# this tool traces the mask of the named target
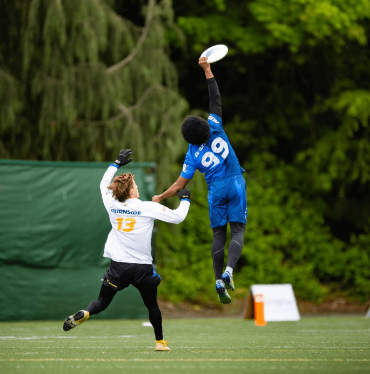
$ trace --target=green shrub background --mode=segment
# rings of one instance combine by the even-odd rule
[[[252,284],[291,283],[298,298],[320,303],[326,298],[344,297],[348,300],[366,302],[370,291],[370,238],[368,234],[353,236],[350,243],[346,243],[334,237],[324,222],[324,218],[297,192],[292,192],[287,181],[287,167],[283,165],[267,170],[261,167],[261,158],[249,165],[249,172],[246,177],[248,200],[248,218],[243,250],[235,271],[235,284],[240,289],[239,297],[244,297]],[[203,176],[198,173],[189,185],[192,194],[190,211],[185,221],[177,226],[158,222],[157,245],[158,270],[163,277],[159,295],[175,303],[187,300],[202,304],[216,303],[213,268],[211,253],[212,231],[209,223],[207,199],[207,187]],[[226,248],[230,239],[229,227]]]
[[[70,161],[113,161],[122,148],[132,148],[134,161],[156,161],[157,193],[161,193],[179,177],[187,146],[180,133],[181,120],[188,114],[207,116],[208,94],[204,74],[197,63],[202,51],[214,44],[227,44],[229,55],[212,66],[222,96],[224,128],[244,169],[248,188],[248,220],[243,251],[236,269],[235,281],[241,298],[252,283],[292,283],[298,298],[319,302],[338,296],[367,302],[370,294],[370,55],[370,0],[207,0],[203,1],[109,0],[80,1],[70,0],[1,1],[0,44],[0,159]],[[178,226],[157,222],[156,257],[163,280],[161,296],[176,302],[188,300],[200,303],[216,303],[211,255],[212,232],[209,226],[206,185],[203,177],[198,174],[189,186],[192,191],[192,205],[186,221]],[[175,199],[163,202],[175,208]]]

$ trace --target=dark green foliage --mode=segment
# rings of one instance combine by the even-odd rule
[[[100,0],[95,1],[49,0],[34,0],[22,2],[0,0],[1,11],[0,64],[0,157],[43,160],[112,160],[120,148],[132,148],[135,161],[157,160],[158,191],[162,192],[180,172],[186,146],[179,130],[184,114],[207,115],[208,93],[204,75],[197,63],[200,53],[211,45],[223,43],[229,46],[228,57],[212,65],[222,96],[225,129],[243,166],[247,171],[249,215],[244,248],[235,279],[238,287],[246,288],[253,283],[291,282],[299,297],[318,301],[337,293],[365,300],[370,293],[370,129],[370,57],[368,43],[370,28],[370,4],[368,0],[276,0],[232,1],[217,0],[172,2]],[[212,232],[209,226],[206,186],[200,175],[189,186],[192,191],[192,203],[188,219],[179,226],[158,223],[157,258],[163,278],[162,294],[176,302],[186,299],[208,302],[215,301],[211,255]],[[178,81],[181,92],[193,109],[189,114],[187,101],[178,94]]]
[[[369,32],[370,3],[339,0],[317,1],[276,1],[264,0],[229,2],[209,0],[198,6],[194,1],[173,3],[178,23],[187,36],[189,52],[185,54],[173,41],[173,56],[179,70],[180,84],[192,107],[207,109],[207,91],[203,73],[197,65],[197,58],[203,50],[214,44],[226,43],[230,50],[226,58],[212,65],[222,95],[225,129],[245,169],[248,189],[248,221],[243,252],[237,268],[236,285],[245,288],[254,283],[292,283],[299,297],[318,301],[337,293],[365,301],[369,294],[370,234],[370,134],[369,126],[370,104],[370,57],[367,45]],[[204,251],[204,271],[212,275],[213,269],[209,267],[210,243]],[[186,250],[193,251],[202,250],[204,241],[198,240],[199,245]],[[209,280],[203,272],[200,276],[204,283]],[[192,203],[189,221],[196,209]],[[195,213],[206,217],[206,209]]]
[[[126,8],[118,1],[33,0],[26,2],[4,2],[1,13],[8,18],[2,20],[1,27],[4,37],[0,39],[0,131],[1,137],[0,158],[48,160],[76,160],[97,161],[113,159],[120,148],[133,148],[136,161],[156,160],[163,169],[167,170],[181,149],[176,124],[180,124],[188,104],[177,92],[177,73],[167,54],[168,50],[164,36],[167,29],[174,29],[173,14],[169,1],[159,4],[152,0]],[[167,157],[160,157],[159,148]]]
[[[175,302],[179,302],[185,299],[201,301],[206,302],[213,301],[214,280],[211,250],[212,234],[210,227],[208,215],[207,188],[203,180],[204,178],[200,173],[196,173],[194,179],[189,185],[191,192],[191,205],[189,213],[185,221],[179,225],[171,225],[161,222],[157,222],[158,233],[156,238],[159,270],[163,280],[161,287],[161,296],[166,297]],[[162,203],[166,204],[167,200]]]
[[[323,218],[303,195],[291,189],[287,179],[292,178],[296,170],[293,166],[278,163],[274,160],[264,160],[262,156],[248,162],[249,170],[247,179],[248,191],[248,220],[243,251],[236,269],[235,281],[238,288],[244,290],[244,296],[251,284],[280,283],[292,283],[298,298],[320,302],[334,293],[366,301],[370,290],[370,237],[368,233],[357,236],[353,235],[349,244],[332,235]],[[187,218],[179,227],[159,222],[157,240],[158,262],[163,279],[161,287],[161,296],[177,302],[187,299],[201,303],[218,302],[214,288],[214,278],[211,251],[212,231],[209,226],[206,186],[202,176],[197,174],[195,180],[188,185],[192,192],[192,204]],[[266,164],[270,165],[271,169],[265,170]]]

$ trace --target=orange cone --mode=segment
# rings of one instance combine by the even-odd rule
[[[254,295],[254,299],[255,323],[256,326],[264,326],[268,323],[265,321],[264,314],[264,296],[261,294],[256,294],[258,295]]]

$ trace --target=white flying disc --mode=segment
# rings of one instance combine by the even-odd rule
[[[228,47],[225,45],[220,44],[222,45],[216,45],[209,48],[202,53],[200,57],[208,57],[208,62],[211,63],[218,61],[224,57],[225,57],[228,52]]]

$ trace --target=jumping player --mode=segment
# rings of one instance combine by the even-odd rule
[[[213,233],[212,254],[216,283],[216,289],[220,302],[226,304],[232,302],[227,290],[233,291],[235,288],[233,280],[233,270],[240,256],[243,245],[243,238],[246,225],[247,208],[246,184],[242,175],[244,171],[241,167],[234,151],[222,126],[222,116],[221,97],[207,57],[201,57],[198,62],[204,71],[207,81],[210,100],[210,114],[207,121],[195,116],[189,116],[184,119],[181,130],[184,138],[189,144],[182,172],[176,182],[165,192],[152,198],[153,202],[159,202],[164,199],[174,196],[177,192],[185,187],[193,176],[196,169],[205,174],[208,190],[209,214]],[[231,241],[228,252],[227,266],[223,274],[225,241],[228,221],[231,229]]]
[[[177,210],[172,210],[155,202],[144,202],[139,199],[139,191],[132,174],[128,173],[113,178],[118,168],[133,160],[128,158],[132,153],[130,149],[121,151],[116,161],[109,166],[103,177],[100,186],[103,202],[108,213],[112,228],[108,236],[104,250],[104,257],[111,258],[111,263],[102,279],[102,285],[98,299],[91,302],[85,310],[81,310],[66,319],[63,326],[64,331],[68,331],[87,320],[91,316],[99,313],[107,308],[118,291],[122,290],[131,284],[138,289],[149,312],[149,319],[154,329],[156,341],[156,351],[169,351],[168,342],[163,340],[162,317],[157,301],[157,288],[162,280],[153,268],[151,252],[151,240],[154,220],[158,219],[166,222],[178,224],[184,220],[187,215],[190,204],[190,191],[182,188],[178,193],[180,204]]]

